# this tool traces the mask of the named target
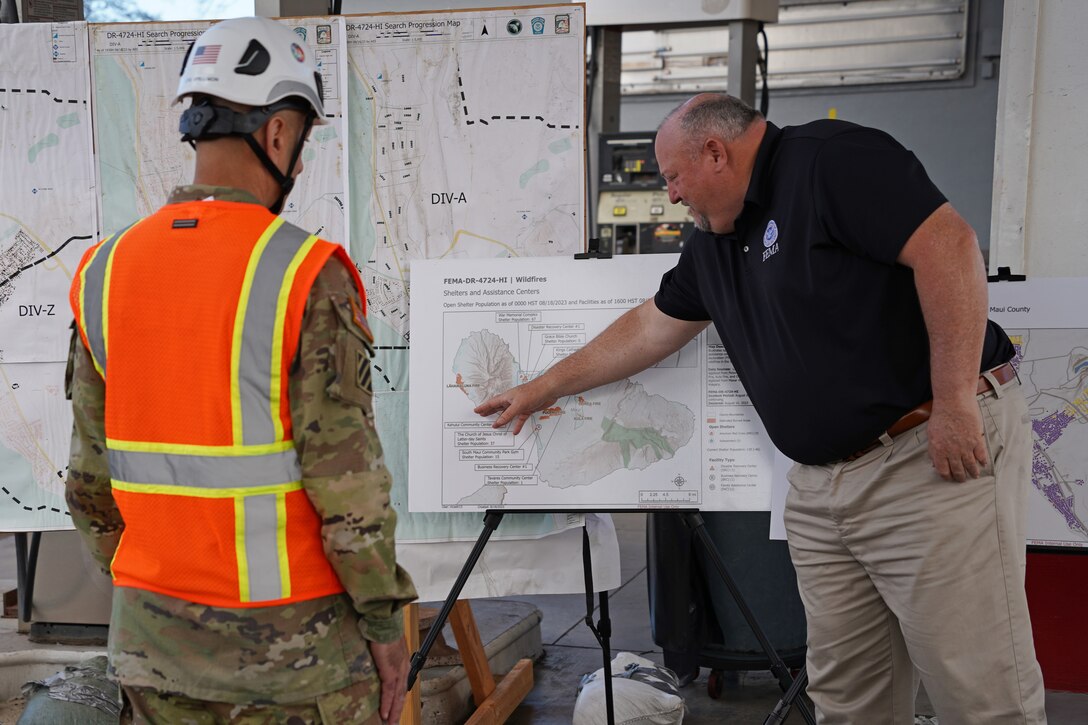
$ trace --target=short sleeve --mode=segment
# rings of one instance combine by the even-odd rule
[[[813,174],[814,201],[820,220],[831,237],[854,253],[887,264],[893,264],[914,231],[939,207],[947,201],[930,179],[917,157],[886,133],[873,129],[859,128],[833,137],[825,141],[817,157]]]
[[[655,304],[661,312],[676,319],[691,321],[702,321],[710,319],[700,293],[698,276],[696,272],[697,266],[696,253],[697,238],[703,232],[697,232],[686,245],[676,266],[663,275],[659,289],[655,297]]]

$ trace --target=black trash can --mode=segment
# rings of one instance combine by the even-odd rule
[[[651,629],[654,642],[663,648],[665,663],[687,682],[698,674],[699,666],[716,670],[768,670],[771,663],[737,606],[734,599],[680,513],[652,513],[647,518],[647,561]],[[719,512],[702,514],[707,531],[727,569],[773,647],[789,668],[800,668],[804,665],[806,634],[805,616],[786,542],[768,540],[770,512]]]

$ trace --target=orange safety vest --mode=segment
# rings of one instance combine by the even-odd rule
[[[288,371],[298,349],[302,317],[309,292],[320,269],[334,255],[349,268],[365,305],[362,282],[343,248],[312,236],[255,204],[221,201],[173,203],[91,248],[83,257],[71,290],[71,303],[82,339],[106,384],[105,425],[113,495],[126,524],[111,567],[115,583],[213,606],[244,607],[279,605],[344,591],[324,553],[318,516],[302,487],[300,463],[294,446],[288,394]]]

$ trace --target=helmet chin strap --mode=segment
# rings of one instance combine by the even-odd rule
[[[278,215],[282,212],[284,202],[294,186],[294,177],[293,172],[305,143],[306,139],[315,120],[316,116],[312,111],[307,113],[302,130],[293,150],[286,174],[280,171],[251,133],[240,134],[280,188],[280,192],[275,202],[268,207],[271,212]]]

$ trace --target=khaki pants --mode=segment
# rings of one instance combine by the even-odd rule
[[[784,519],[808,624],[808,689],[821,724],[911,725],[919,675],[943,725],[1025,723],[1045,723],[1044,686],[1034,650],[1024,588],[1026,499],[1030,485],[1031,446],[1027,407],[1016,380],[979,398],[991,463],[978,478],[959,483],[941,480],[929,461],[925,424],[854,461],[815,466],[797,465],[792,469]]]
[[[373,687],[370,683],[357,683],[346,688],[319,696],[309,701],[285,704],[243,705],[197,700],[175,693],[167,693],[145,688],[122,687],[124,704],[120,720],[121,724],[155,725],[383,725],[379,716],[374,710]]]

